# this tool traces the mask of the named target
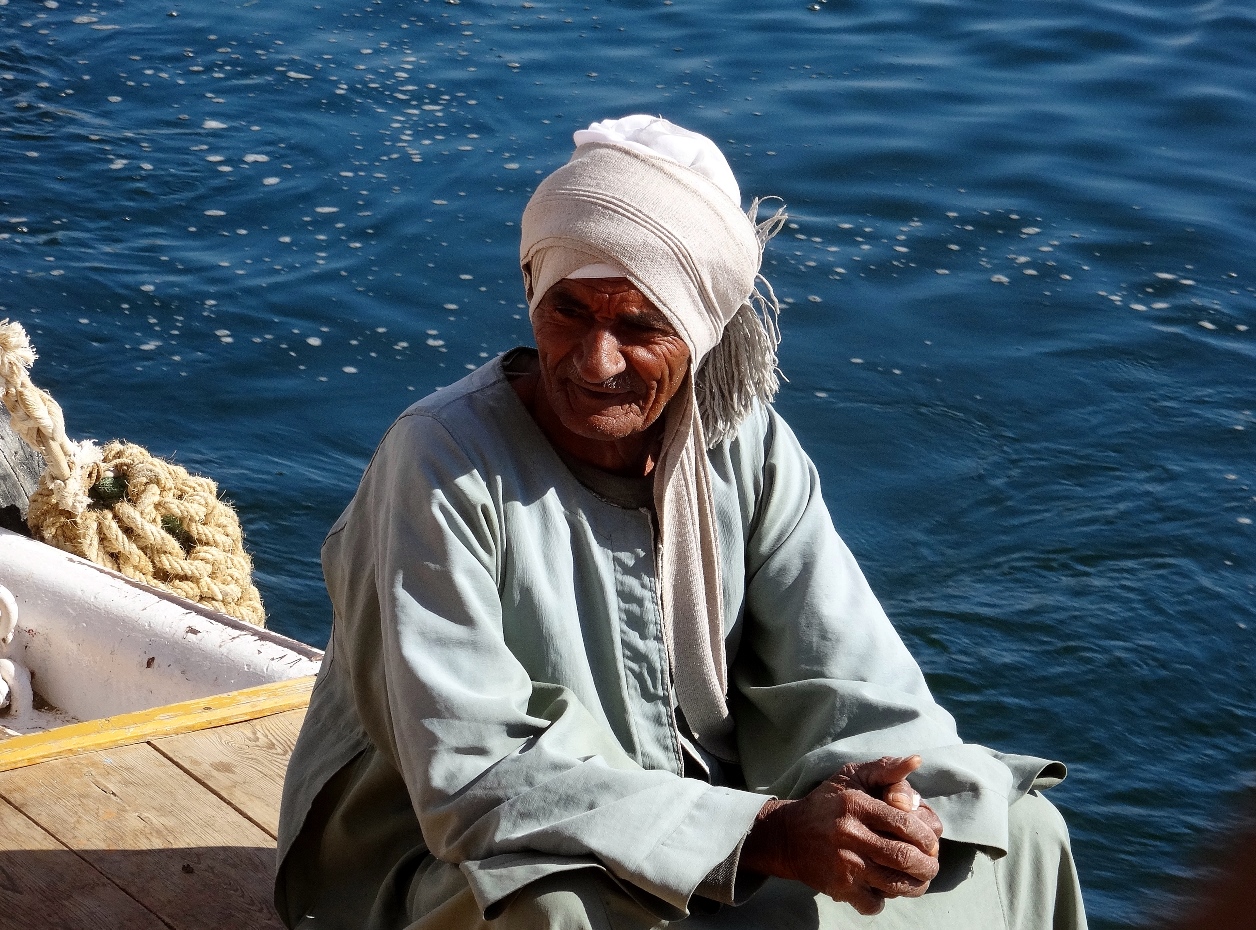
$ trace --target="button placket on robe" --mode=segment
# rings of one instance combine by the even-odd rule
[[[638,761],[647,768],[683,774],[683,764],[674,728],[671,706],[669,662],[663,637],[661,614],[658,605],[652,521],[649,511],[618,509],[615,528],[611,536],[615,587],[619,608],[619,630],[624,676],[633,710],[639,742]]]

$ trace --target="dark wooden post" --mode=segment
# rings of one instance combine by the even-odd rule
[[[0,527],[29,535],[24,523],[30,495],[35,489],[44,466],[42,457],[29,448],[23,440],[12,430],[8,411],[0,404]]]

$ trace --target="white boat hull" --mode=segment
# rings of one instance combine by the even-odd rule
[[[82,559],[0,529],[0,584],[11,592],[20,614],[7,657],[31,670],[35,691],[46,701],[77,720],[92,720],[316,673],[321,651],[143,585]],[[0,725],[21,731],[17,727],[0,715]]]

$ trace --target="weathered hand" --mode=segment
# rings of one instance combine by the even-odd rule
[[[906,783],[906,776],[921,764],[919,756],[887,759],[847,766],[799,801],[767,801],[744,845],[740,861],[743,868],[802,882],[836,900],[850,902],[861,914],[875,914],[883,908],[885,897],[914,897],[923,894],[938,870],[937,853],[941,826],[933,812],[924,805],[914,810],[901,810],[902,803],[911,809],[914,793]],[[894,799],[894,805],[880,799],[884,796]]]
[[[887,757],[863,763],[851,763],[843,767],[833,778],[848,786],[862,790],[873,797],[877,797],[899,810],[914,814],[940,838],[943,831],[941,822],[934,811],[922,801],[919,795],[906,780],[906,775],[918,768],[922,761],[919,756],[901,757]]]

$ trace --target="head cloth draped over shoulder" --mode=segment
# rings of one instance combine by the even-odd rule
[[[596,123],[574,134],[576,149],[570,160],[541,183],[523,212],[520,260],[531,314],[553,284],[570,276],[625,276],[659,309],[689,346],[690,376],[666,409],[664,437],[653,486],[660,533],[659,579],[664,629],[679,703],[692,732],[707,750],[728,761],[737,758],[728,706],[718,541],[706,449],[732,437],[757,402],[769,403],[778,388],[776,360],[778,306],[770,286],[759,274],[763,245],[786,222],[783,210],[757,223],[758,200],[743,214],[738,185],[723,155],[710,139],[658,118],[638,115]]]

